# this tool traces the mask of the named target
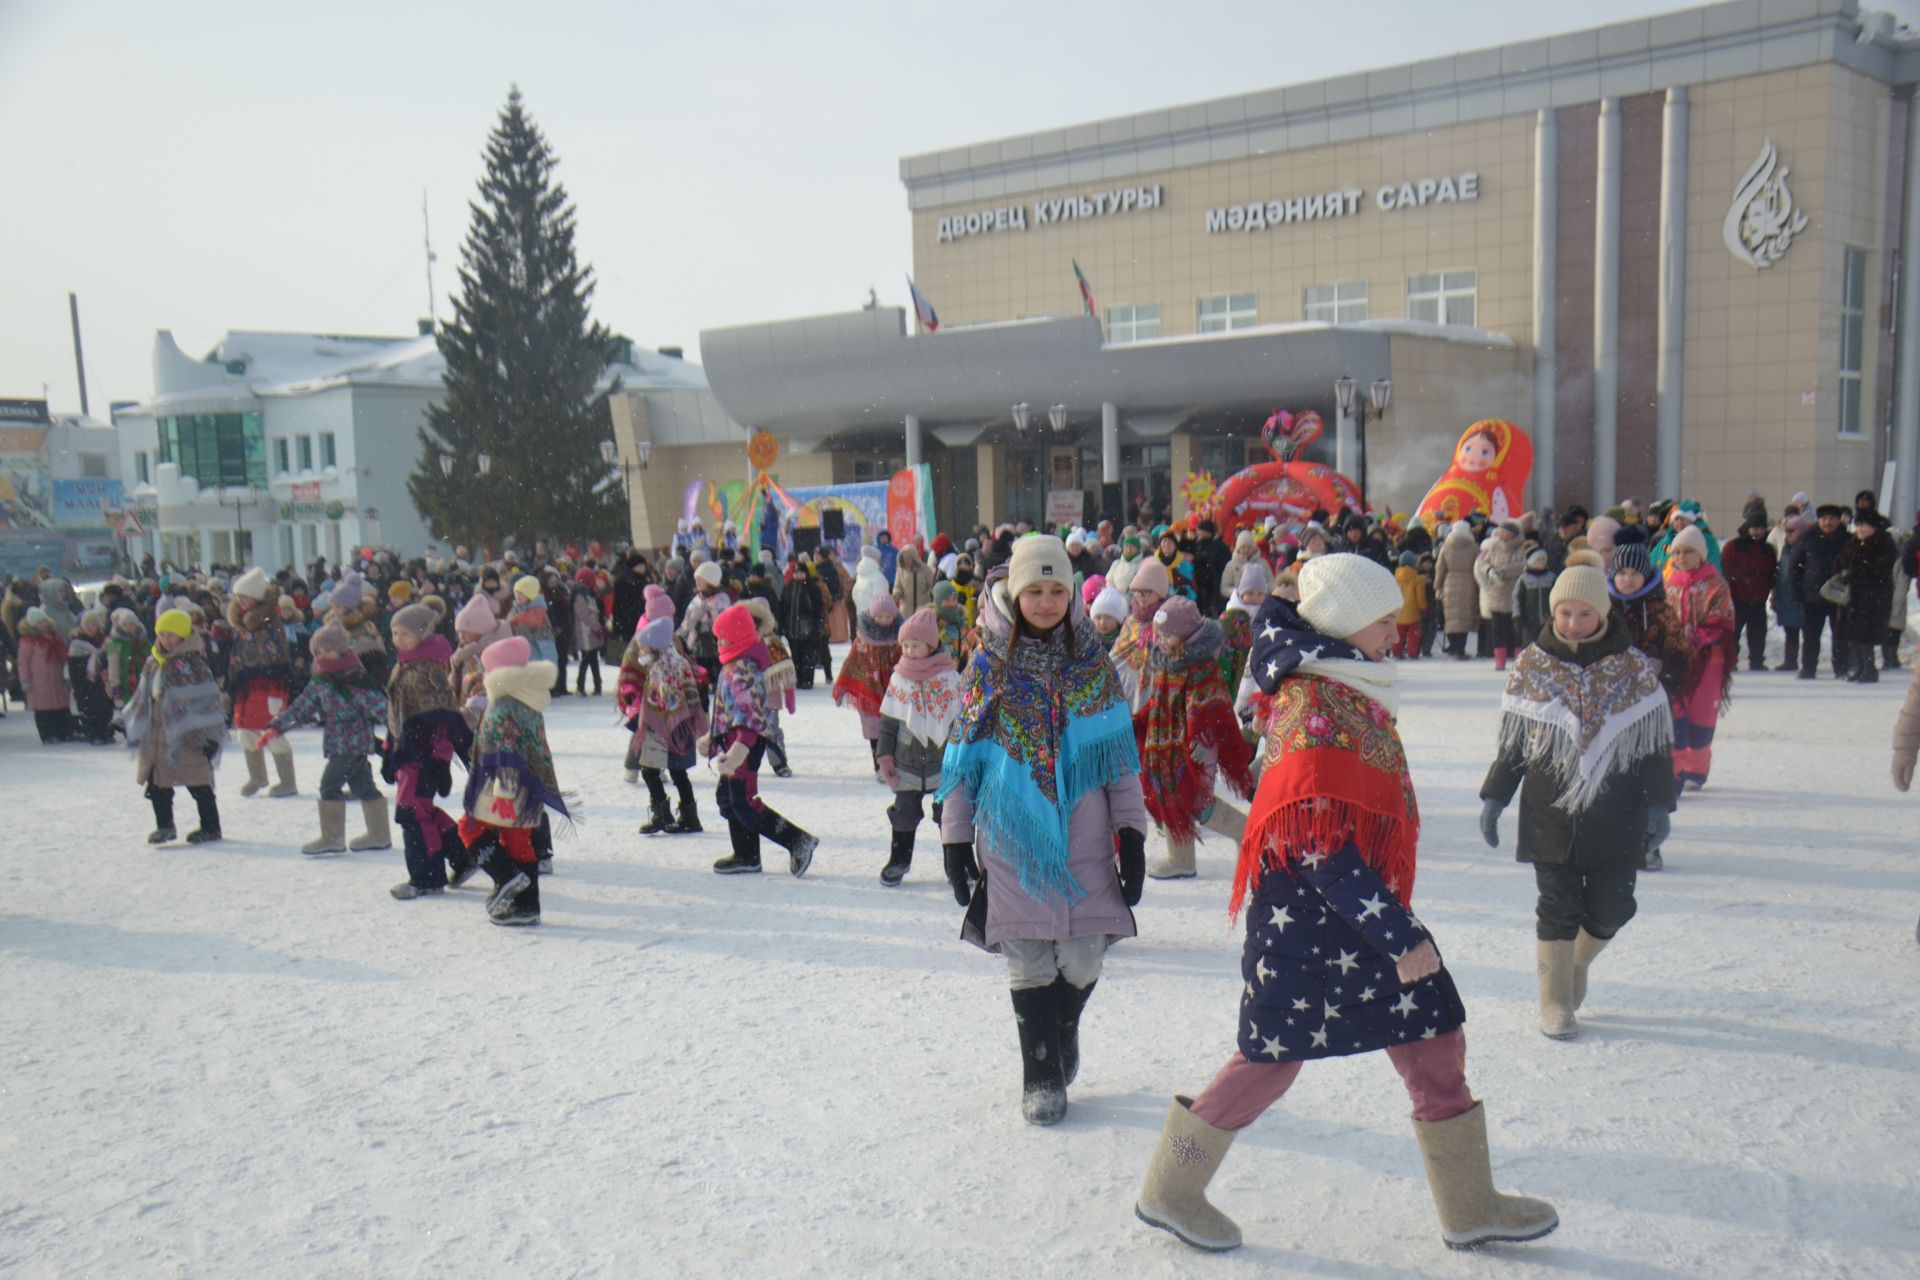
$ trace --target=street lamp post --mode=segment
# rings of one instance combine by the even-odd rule
[[[1369,421],[1383,417],[1391,403],[1393,387],[1391,379],[1384,378],[1374,379],[1369,386],[1367,399],[1362,400],[1357,397],[1358,383],[1351,375],[1344,375],[1335,382],[1336,401],[1342,416],[1351,416],[1355,424],[1358,450],[1358,484],[1363,504],[1368,506],[1368,454],[1366,429]]]
[[[444,478],[451,479],[456,465],[455,458],[450,453],[442,452],[439,456],[438,462]],[[489,454],[483,452],[475,455],[475,462],[478,475],[483,479],[490,475],[492,460]],[[476,521],[471,541],[481,544],[481,550],[484,551],[484,545]]]

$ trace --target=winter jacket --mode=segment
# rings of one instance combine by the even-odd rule
[[[898,603],[902,618],[909,617],[921,608],[931,606],[935,574],[911,546],[900,550],[895,570],[892,593]]]
[[[1763,539],[1750,538],[1744,534],[1723,544],[1721,567],[1736,605],[1764,604],[1773,591],[1778,565],[1774,549]]]
[[[1790,559],[1792,579],[1798,598],[1805,607],[1826,606],[1819,598],[1820,587],[1838,571],[1838,560],[1853,538],[1845,529],[1838,529],[1831,535],[1824,534],[1817,525],[1807,528],[1794,548]]]
[[[1462,524],[1456,526],[1442,544],[1436,556],[1435,584],[1444,616],[1444,631],[1452,636],[1476,631],[1480,621],[1479,591],[1475,578],[1477,547],[1469,530]]]
[[[1777,562],[1772,600],[1775,617],[1782,629],[1799,629],[1805,625],[1804,602],[1800,595],[1794,575],[1794,554],[1800,543],[1795,541],[1780,552]],[[1805,541],[1804,532],[1799,541]]]
[[[575,652],[582,653],[601,650],[606,644],[606,629],[602,619],[602,610],[599,595],[583,584],[577,583],[572,587],[571,610]]]
[[[1837,570],[1850,573],[1850,602],[1842,612],[1838,633],[1852,643],[1879,645],[1885,641],[1893,602],[1893,572],[1898,550],[1886,530],[1877,530],[1866,540],[1852,539],[1837,559]]]
[[[1670,750],[1648,753],[1603,783],[1594,799],[1577,815],[1556,803],[1564,783],[1539,770],[1528,770],[1517,742],[1496,756],[1480,789],[1480,798],[1510,804],[1517,790],[1521,798],[1516,844],[1517,861],[1593,869],[1637,869],[1647,848],[1647,820],[1650,810],[1673,811],[1676,799]],[[1554,658],[1585,667],[1631,648],[1632,637],[1620,618],[1610,616],[1607,633],[1574,649],[1548,629],[1535,642]]]
[[[323,728],[322,750],[325,757],[365,758],[376,753],[376,729],[384,727],[387,713],[386,698],[379,689],[368,686],[363,672],[348,676],[331,676],[316,670],[306,687],[287,709],[272,718],[269,727],[283,734],[303,724],[317,724]]]
[[[1516,616],[1522,647],[1541,634],[1551,619],[1551,593],[1557,578],[1557,573],[1528,571],[1522,575],[1517,592],[1517,611]]]
[[[892,716],[882,715],[879,724],[879,733],[875,754],[876,758],[893,756],[901,790],[933,791],[940,785],[945,742],[927,742],[907,732],[902,721]]]
[[[123,715],[130,743],[137,746],[136,781],[160,789],[211,785],[225,730],[218,687],[198,635],[190,637],[163,660],[150,653],[138,686]]]
[[[1221,585],[1223,576],[1232,553],[1227,544],[1217,536],[1197,541],[1190,558],[1196,601],[1203,615],[1209,617],[1217,616],[1221,607],[1222,594]]]
[[[1475,580],[1480,589],[1480,607],[1483,615],[1513,614],[1517,607],[1517,587],[1525,568],[1526,550],[1518,537],[1508,539],[1496,533],[1487,539],[1484,550],[1475,567]]]
[[[1402,595],[1402,606],[1396,618],[1397,626],[1411,626],[1417,624],[1424,618],[1428,608],[1427,587],[1414,566],[1401,566],[1395,570],[1395,578]]]
[[[71,696],[67,673],[68,644],[58,636],[41,630],[19,636],[17,658],[20,682],[27,695],[27,707],[34,712],[66,711],[70,708]]]

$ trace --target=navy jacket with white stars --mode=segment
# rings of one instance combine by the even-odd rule
[[[1464,1024],[1466,1014],[1453,980],[1444,967],[1425,980],[1403,987],[1396,974],[1396,958],[1432,936],[1364,861],[1351,843],[1335,855],[1304,858],[1284,870],[1268,869],[1260,876],[1249,904],[1242,963],[1244,983],[1239,1033],[1239,1052],[1252,1062],[1284,1062],[1360,1053],[1446,1034]]]

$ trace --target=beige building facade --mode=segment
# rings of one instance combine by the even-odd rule
[[[1224,475],[1266,455],[1258,430],[1271,409],[1318,410],[1330,426],[1322,455],[1365,484],[1375,510],[1412,510],[1471,421],[1500,416],[1529,429],[1537,445],[1528,505],[1605,507],[1624,498],[1696,497],[1723,531],[1755,491],[1777,507],[1795,491],[1847,503],[1899,462],[1882,506],[1903,523],[1914,512],[1920,402],[1919,291],[1897,289],[1903,257],[1920,257],[1920,135],[1909,123],[1920,49],[1911,32],[1846,0],[1738,0],[1521,44],[913,156],[899,166],[912,218],[914,282],[940,324],[892,310],[708,332],[701,350],[716,396],[735,420],[831,449],[888,447],[934,464],[942,523],[1052,518],[1078,489],[1084,517],[1176,513],[1189,470]],[[1357,410],[1342,414],[1334,387],[1355,379]],[[1384,414],[1366,403],[1376,380],[1392,386]]]

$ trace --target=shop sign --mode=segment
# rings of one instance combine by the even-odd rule
[[[1130,187],[1037,201],[1030,205],[999,206],[941,218],[937,228],[938,240],[942,243],[997,231],[1026,230],[1030,223],[1041,226],[1072,221],[1079,221],[1162,207],[1164,203],[1164,188],[1158,184],[1151,187]]]
[[[323,499],[321,481],[295,483],[291,487],[290,500],[279,505],[278,512],[281,520],[294,521],[338,520],[344,517],[351,508],[339,499]]]
[[[51,421],[47,399],[0,398],[0,422],[50,425]]]
[[[1723,240],[1733,257],[1757,269],[1766,269],[1783,257],[1795,237],[1809,225],[1805,213],[1797,208],[1787,180],[1791,168],[1780,164],[1779,151],[1769,137],[1755,160],[1743,174],[1723,223]]]
[[[122,483],[119,479],[57,479],[52,482],[53,519],[58,528],[99,529],[107,526],[106,511],[121,509],[123,504]]]
[[[1076,489],[1048,490],[1046,504],[1046,525],[1050,527],[1078,525],[1084,516],[1085,498],[1083,491]]]
[[[1205,227],[1211,235],[1237,231],[1251,232],[1285,224],[1357,216],[1365,203],[1366,191],[1362,188],[1344,188],[1316,194],[1226,206],[1205,211]],[[1379,212],[1393,212],[1477,200],[1480,193],[1479,174],[1470,170],[1460,174],[1385,184],[1373,191],[1372,204]]]

